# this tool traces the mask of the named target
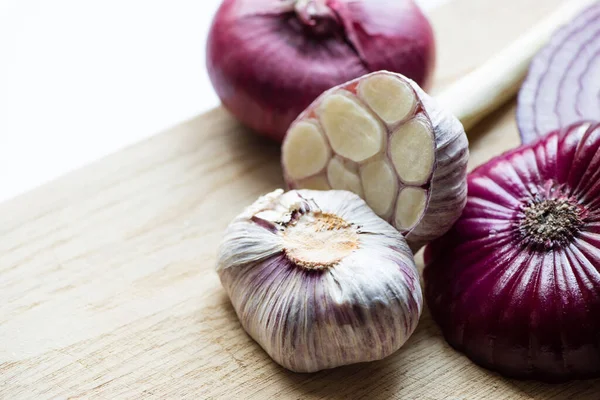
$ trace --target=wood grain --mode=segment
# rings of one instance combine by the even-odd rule
[[[600,380],[554,385],[508,380],[475,365],[445,343],[426,311],[415,334],[401,350],[385,360],[311,374],[294,374],[279,367],[243,332],[213,269],[217,244],[228,221],[259,195],[282,185],[278,146],[250,134],[219,108],[0,206],[0,399],[55,398],[88,399],[144,398],[247,399],[277,398],[464,399],[599,399]],[[504,0],[456,0],[436,10],[432,16],[438,39],[438,72],[434,92],[474,68],[555,7],[560,0]],[[517,144],[513,105],[508,105],[479,126],[471,136],[471,167]]]

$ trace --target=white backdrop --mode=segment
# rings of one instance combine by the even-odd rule
[[[204,66],[204,47],[210,22],[221,0],[0,0],[0,201],[14,196],[216,106],[219,102],[210,85]],[[419,0],[426,10],[447,0]]]

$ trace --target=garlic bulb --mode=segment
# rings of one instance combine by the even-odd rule
[[[217,271],[244,328],[277,363],[295,372],[311,372],[348,364],[376,360],[386,357],[401,347],[415,329],[422,309],[422,297],[418,273],[410,250],[401,234],[378,216],[355,194],[345,191],[320,191],[302,190],[285,192],[277,190],[260,198],[232,221],[227,229],[218,254]]]
[[[411,80],[398,74],[380,70],[328,90],[315,100],[292,124],[282,145],[282,164],[286,181],[290,188],[349,190],[361,196],[374,211],[404,234],[409,245],[415,252],[426,243],[440,236],[448,230],[460,215],[466,201],[466,178],[468,155],[468,141],[461,123],[443,109]]]

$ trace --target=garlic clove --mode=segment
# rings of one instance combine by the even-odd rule
[[[392,124],[404,119],[413,113],[414,108],[417,103],[415,94],[409,84],[390,75],[382,74],[376,74],[368,77],[361,81],[358,86],[358,94],[374,112],[382,118],[385,123]]]
[[[332,189],[350,190],[365,198],[378,215],[393,225],[404,235],[412,250],[416,251],[426,243],[445,233],[459,216],[466,200],[466,170],[468,158],[468,142],[463,128],[459,121],[443,109],[413,82],[401,75],[382,70],[348,82],[323,93],[297,118],[293,126],[308,121],[321,126],[326,135],[331,157],[326,171],[320,170],[322,164],[314,165],[311,157],[299,157],[300,153],[306,154],[312,148],[315,153],[322,153],[321,145],[313,146],[308,139],[295,136],[285,138],[283,145],[282,162],[286,182],[290,188],[320,189],[325,180]],[[402,193],[418,193],[426,195],[417,202],[404,202]],[[295,179],[298,163],[303,164],[302,169],[316,171],[313,175]],[[403,192],[402,188],[412,188],[417,191]]]
[[[380,218],[355,194],[345,191],[320,191],[302,190],[285,192],[278,190],[261,198],[232,221],[226,232],[219,251],[217,271],[243,327],[277,363],[293,371],[311,372],[343,365],[381,359],[391,354],[401,347],[415,329],[422,309],[422,298],[418,273],[410,250],[401,234]]]
[[[392,167],[383,158],[366,164],[361,168],[360,173],[362,185],[364,189],[365,200],[376,213],[384,218],[388,217],[395,200],[398,184]]]
[[[405,184],[422,185],[426,184],[434,168],[435,156],[435,144],[433,138],[432,131],[425,121],[417,119],[413,119],[400,127],[391,134],[390,147],[390,157],[397,173],[399,177]]]
[[[321,123],[335,153],[356,162],[360,162],[380,152],[382,147],[384,132],[382,127],[374,116],[349,95],[345,95],[341,93],[335,93],[323,99],[318,109]]]
[[[357,194],[361,197],[363,197],[363,189],[361,184],[361,180],[358,173],[354,172],[352,168],[339,157],[335,157],[330,162],[327,168],[327,178],[333,188],[334,187],[340,190],[346,190],[351,191]]]
[[[399,193],[396,209],[395,224],[405,230],[411,229],[422,217],[426,206],[427,196],[427,192],[421,188],[405,187]]]
[[[304,180],[299,180],[299,187],[310,187],[316,190],[330,190],[331,188],[328,180],[325,176],[321,175],[317,175],[311,177]]]
[[[306,121],[302,121],[291,127],[288,133],[288,139],[282,149],[282,153],[285,153],[288,160],[288,174],[296,179],[301,179],[315,174],[322,170],[326,165],[330,157],[330,150],[325,138],[318,127],[314,122]]]

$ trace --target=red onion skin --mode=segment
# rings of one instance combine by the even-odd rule
[[[600,2],[588,8],[567,25],[557,31],[543,50],[538,53],[531,63],[528,75],[521,88],[518,97],[517,120],[521,137],[523,143],[530,143],[544,134],[583,120],[600,120]]]
[[[293,9],[283,9],[282,4],[292,3],[278,0],[225,0],[217,12],[209,33],[207,49],[207,66],[210,79],[224,106],[243,123],[258,133],[282,142],[286,131],[293,120],[323,91],[370,72],[384,69],[403,74],[421,85],[427,84],[433,72],[435,51],[433,31],[427,19],[412,0],[318,0],[331,9],[335,19],[327,22],[323,32],[319,33],[303,24]]]
[[[580,123],[559,131],[552,132],[531,145],[525,145],[496,158],[473,171],[468,178],[468,200],[462,216],[447,234],[426,246],[424,272],[426,298],[432,314],[450,345],[463,352],[476,363],[510,377],[556,382],[600,376],[600,123]],[[539,199],[568,199],[578,212],[583,223],[569,242],[549,248],[549,244],[531,246],[517,228],[523,217],[523,206],[537,195]]]

